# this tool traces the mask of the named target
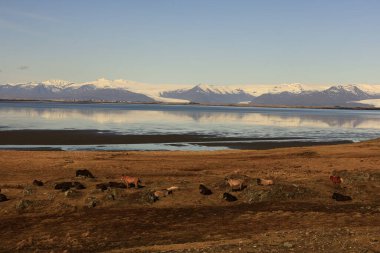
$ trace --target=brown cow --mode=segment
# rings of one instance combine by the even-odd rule
[[[178,188],[180,187],[174,186],[172,186],[166,189],[166,190],[170,192],[172,192],[180,189]]]
[[[227,179],[226,177],[227,182],[233,191],[234,190],[242,190],[244,187],[244,180],[240,179]]]
[[[258,178],[257,180],[257,184],[260,185],[265,186],[272,185],[274,184],[273,180],[267,179],[262,179]]]
[[[122,181],[126,184],[127,188],[129,188],[130,184],[134,184],[135,188],[139,188],[139,184],[141,184],[141,180],[137,177],[133,177],[122,175],[121,180]]]
[[[160,198],[168,196],[170,193],[171,195],[171,192],[165,189],[163,190],[157,190],[153,192],[154,196],[158,198]]]

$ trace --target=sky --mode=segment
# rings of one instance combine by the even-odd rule
[[[268,84],[291,83],[319,84],[380,83],[380,0],[320,0],[316,1],[294,0],[155,0],[64,0],[0,0],[0,83],[5,83],[59,79],[81,82],[95,80],[102,77],[110,79],[123,79],[149,83],[195,84],[199,83],[222,84]]]

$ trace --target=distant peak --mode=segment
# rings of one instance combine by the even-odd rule
[[[112,81],[103,77],[102,78],[98,78],[96,81],[96,82],[101,83],[111,83]]]
[[[214,85],[202,84],[198,84],[192,89],[197,89],[207,93],[208,92],[222,94],[228,93],[232,93],[237,92],[232,89],[228,87]]]
[[[72,82],[63,80],[55,79],[51,79],[41,82],[46,85],[50,85],[65,86],[71,84],[72,84]]]
[[[214,87],[214,86],[206,84],[199,84],[195,86],[198,88],[206,90],[205,89],[207,90],[208,89],[213,89]]]
[[[357,86],[350,84],[346,85],[336,85],[331,87],[331,89],[341,90],[352,91],[357,90],[358,88]]]
[[[290,93],[300,93],[306,90],[304,88],[300,83],[293,83],[291,84],[284,84],[278,85],[274,87],[273,88],[270,92],[271,93],[292,92]]]

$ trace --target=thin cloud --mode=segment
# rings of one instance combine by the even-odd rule
[[[30,12],[18,10],[8,9],[2,9],[2,12],[5,13],[15,16],[27,18],[42,21],[53,22],[57,22],[58,20],[52,17],[35,13],[34,12]]]
[[[14,31],[25,34],[29,35],[38,36],[42,35],[43,34],[30,30],[29,30],[25,28],[24,27],[12,22],[10,22],[6,20],[0,18],[0,29],[4,29]]]
[[[28,35],[41,36],[44,34],[38,31],[32,29],[28,29],[28,22],[33,21],[31,20],[38,21],[44,23],[58,22],[58,20],[52,17],[31,12],[2,8],[0,11],[0,29],[4,29],[9,30]]]
[[[17,69],[21,70],[25,70],[29,69],[29,66],[21,65],[23,66],[21,66]]]

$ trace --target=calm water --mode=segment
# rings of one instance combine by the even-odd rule
[[[290,138],[298,137],[306,139],[313,139],[322,141],[329,140],[347,140],[360,141],[380,137],[380,111],[330,110],[304,109],[241,108],[233,107],[226,107],[155,105],[92,104],[41,103],[37,102],[26,102],[24,103],[0,103],[0,130],[31,129],[88,129],[109,130],[125,134],[159,134],[188,133],[209,134],[232,137],[271,138]],[[181,147],[174,147],[170,149],[193,149],[185,145]],[[147,148],[134,148],[136,149],[165,149],[165,148]],[[98,146],[99,149],[107,149],[107,147]],[[130,149],[125,146],[120,149]]]

